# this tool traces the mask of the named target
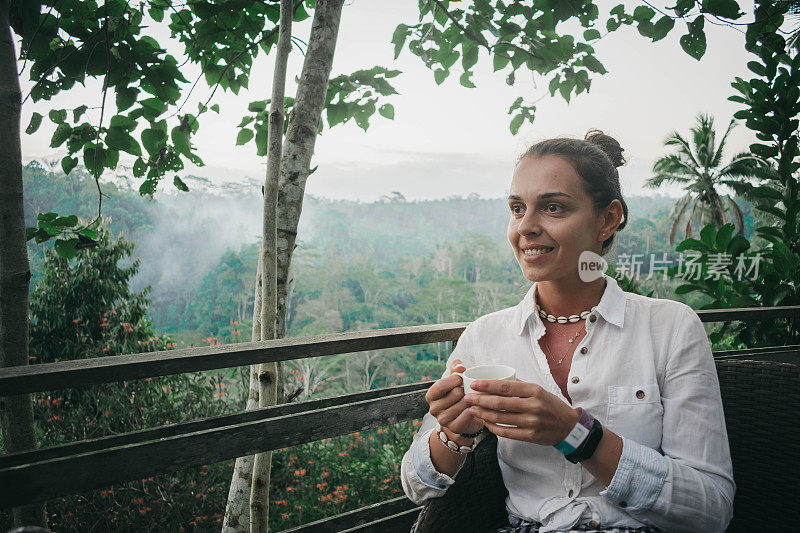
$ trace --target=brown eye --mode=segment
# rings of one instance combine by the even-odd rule
[[[548,212],[553,213],[559,212],[557,211],[551,211],[548,209],[552,206],[555,206],[559,208],[560,209],[563,207],[558,204],[552,203],[547,205],[548,211]]]
[[[511,206],[511,209],[514,214],[519,214],[519,211],[514,210],[517,208],[521,208],[522,207],[518,204],[515,204]]]

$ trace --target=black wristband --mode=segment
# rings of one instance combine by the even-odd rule
[[[602,426],[598,420],[594,418],[594,422],[589,433],[583,442],[571,453],[565,456],[567,460],[574,464],[591,458],[595,452],[602,438],[603,434]]]
[[[482,426],[480,430],[474,433],[457,433],[463,437],[468,438],[474,438],[484,432],[486,427]]]

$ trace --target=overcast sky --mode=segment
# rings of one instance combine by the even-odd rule
[[[518,70],[515,86],[505,84],[506,72],[493,73],[490,59],[483,49],[472,80],[479,88],[470,90],[459,85],[460,58],[445,83],[437,87],[431,71],[405,47],[398,60],[393,59],[392,33],[399,23],[418,23],[418,0],[352,0],[345,2],[331,77],[378,65],[404,72],[390,81],[400,93],[384,99],[395,107],[394,121],[375,114],[366,133],[352,122],[325,130],[317,140],[312,164],[320,167],[309,179],[306,192],[319,196],[369,201],[398,190],[409,200],[437,198],[475,193],[488,199],[507,196],[514,158],[534,141],[561,135],[581,138],[589,128],[600,128],[620,141],[630,162],[619,170],[624,194],[654,194],[642,186],[656,158],[667,153],[662,140],[674,129],[687,136],[699,112],[713,114],[719,137],[740,105],[726,99],[737,93],[730,85],[736,76],[751,78],[745,63],[755,58],[744,49],[744,27],[716,26],[706,19],[707,51],[699,62],[682,51],[678,40],[687,27],[680,20],[668,37],[654,44],[626,25],[594,44],[596,55],[609,72],[602,76],[594,75],[590,92],[578,95],[568,104],[558,95],[550,98],[545,78]],[[262,179],[266,159],[255,156],[255,145],[235,147],[236,129],[249,101],[270,97],[274,54],[255,63],[249,89],[236,96],[218,91],[216,101],[222,107],[221,115],[205,114],[195,142],[207,167],[186,170],[221,181],[249,176]],[[87,89],[73,90],[51,102],[26,103],[23,108],[23,130],[34,110],[44,114],[52,107],[74,107],[101,99],[97,84],[87,83]],[[545,95],[538,103],[535,124],[525,123],[517,136],[510,135],[508,108],[519,95],[529,104]],[[53,130],[47,120],[35,135],[23,135],[24,158],[52,156],[49,141]],[[725,161],[757,140],[742,122],[729,136]],[[287,95],[294,96],[303,58],[297,46],[290,55]],[[185,109],[197,110],[197,102],[207,99],[210,89],[200,82]],[[307,43],[312,18],[294,24],[293,33]],[[614,1],[599,1],[602,34],[609,9],[618,3]],[[751,22],[753,2],[739,1],[748,14],[737,22]],[[673,187],[659,191],[676,197],[682,189]],[[674,1],[652,3],[657,7],[673,5]],[[187,70],[186,77],[193,81],[197,71]],[[626,10],[643,3],[628,0]],[[171,187],[171,179],[162,184]]]

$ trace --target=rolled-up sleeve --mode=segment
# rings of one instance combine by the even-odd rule
[[[661,453],[628,439],[623,439],[623,449],[618,468],[608,488],[600,494],[642,522],[670,531],[697,531],[724,532],[732,516],[732,506],[735,489],[729,448],[718,379],[709,341],[701,321],[695,312],[687,306],[683,306],[668,354],[661,400],[664,409]]]
[[[404,455],[401,464],[401,483],[407,497],[417,504],[422,505],[429,499],[443,496],[449,486],[454,483],[454,479],[436,470],[432,462],[430,455],[429,439],[436,426],[436,418],[428,412],[424,416],[419,431],[414,435],[411,446]],[[468,367],[473,366],[473,358],[469,351],[469,337],[470,325],[462,334],[445,365],[445,369],[441,377],[446,377],[449,373],[450,364],[455,359],[459,359]]]

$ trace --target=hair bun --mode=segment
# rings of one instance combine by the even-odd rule
[[[584,138],[587,141],[600,147],[609,158],[614,166],[617,167],[621,166],[627,162],[622,155],[623,149],[617,140],[610,136],[605,134],[600,130],[592,127],[586,134]]]

